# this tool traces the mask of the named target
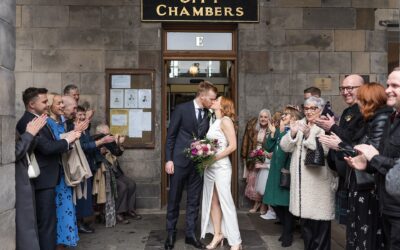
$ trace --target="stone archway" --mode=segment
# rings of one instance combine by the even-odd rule
[[[15,149],[14,143],[15,139],[15,81],[14,72],[16,52],[15,50],[16,44],[15,28],[16,16],[16,0],[4,0],[0,2],[0,91],[1,95],[0,102],[0,124],[1,128],[0,147],[0,203],[0,240],[2,249],[15,249],[15,177],[14,173]]]

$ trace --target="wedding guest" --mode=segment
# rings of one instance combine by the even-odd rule
[[[56,203],[57,225],[57,249],[65,249],[65,247],[76,247],[79,240],[76,216],[75,207],[72,198],[72,188],[66,185],[64,169],[61,167],[60,174],[60,178],[55,190],[56,192]],[[63,117],[64,111],[64,106],[61,95],[55,94],[48,94],[48,99],[50,108],[49,111],[49,115],[47,122],[54,135],[56,140],[61,140],[61,134],[65,134],[65,118]]]
[[[263,202],[272,206],[283,226],[281,235],[279,239],[282,243],[282,247],[288,247],[292,245],[293,237],[293,228],[294,220],[293,216],[289,211],[289,187],[282,187],[280,182],[282,169],[289,169],[290,163],[290,154],[285,152],[281,149],[280,142],[282,138],[288,131],[289,123],[301,119],[301,113],[295,106],[287,105],[283,113],[278,128],[271,121],[269,124],[270,135],[269,135],[264,147],[267,151],[272,152],[272,157],[270,166],[270,170],[267,182],[266,189],[263,199]]]
[[[35,196],[33,184],[28,175],[28,167],[30,163],[27,158],[33,150],[34,144],[33,142],[35,137],[38,133],[46,124],[47,115],[43,114],[27,124],[26,132],[22,134],[16,133],[15,156],[15,181],[16,199],[15,203],[16,213],[15,217],[16,227],[16,250],[23,250],[28,249],[35,250],[40,250],[35,209]]]
[[[243,161],[246,166],[247,174],[247,178],[246,180],[247,184],[245,190],[245,196],[249,199],[254,202],[253,207],[248,211],[251,213],[256,213],[260,209],[261,214],[266,214],[266,209],[265,205],[261,201],[262,197],[256,190],[255,186],[258,172],[264,163],[252,162],[248,160],[250,154],[253,150],[262,148],[262,146],[270,132],[268,128],[268,123],[271,119],[271,115],[269,109],[262,109],[259,113],[258,118],[254,118],[248,121],[243,138],[241,150],[241,154]],[[272,216],[274,212],[270,212]]]
[[[78,88],[76,85],[72,84],[65,86],[63,93],[64,93],[64,96],[70,96],[75,99],[76,103],[79,104],[80,97],[80,93]],[[86,116],[88,120],[92,120],[92,119],[94,115],[94,110],[87,109],[89,108],[89,107],[88,103],[83,103],[87,105],[83,105],[87,111],[86,112]]]
[[[381,143],[379,148],[365,144],[354,146],[362,154],[353,158],[349,157],[347,160],[353,167],[359,170],[364,170],[369,168],[376,172],[380,206],[380,212],[382,213],[386,247],[387,249],[400,250],[400,197],[394,193],[390,193],[390,185],[388,186],[390,179],[398,180],[399,176],[391,175],[394,169],[400,167],[396,163],[400,157],[400,118],[399,114],[400,110],[400,68],[395,68],[388,76],[386,93],[388,97],[387,101],[387,105],[395,109],[389,120],[389,125],[382,138]],[[397,192],[399,187],[395,186],[394,190]],[[393,178],[388,178],[390,176]]]
[[[379,201],[375,187],[374,176],[370,173],[347,168],[345,187],[346,185],[349,190],[348,207],[348,218],[346,232],[346,241],[347,249],[355,249],[359,248],[368,249],[384,249],[384,238],[382,234],[382,218],[379,211]],[[356,144],[369,144],[378,149],[385,132],[388,128],[388,119],[393,109],[386,107],[387,97],[384,87],[378,83],[369,83],[363,85],[358,88],[357,97],[361,113],[364,120],[363,128],[356,132],[355,138],[357,138]],[[337,151],[347,154],[352,154],[352,148],[354,144],[348,144],[344,142],[339,142]],[[331,140],[341,141],[339,137],[333,135],[329,136],[322,136],[321,141],[330,146],[330,143],[325,143],[326,140]]]
[[[326,133],[334,133],[342,140],[349,144],[353,144],[357,141],[356,132],[362,129],[364,125],[364,121],[359,108],[357,98],[358,88],[364,84],[363,78],[359,75],[352,74],[344,78],[339,88],[340,94],[342,95],[343,99],[348,106],[343,112],[340,118],[340,122],[336,126],[335,118],[330,116],[326,117],[322,117],[316,120],[316,124],[320,127],[324,129]],[[340,224],[347,225],[348,195],[348,189],[344,184],[346,177],[346,172],[348,167],[341,154],[337,153],[336,149],[330,149],[328,155],[328,163],[329,167],[338,173],[339,179],[339,185],[336,197],[336,217]],[[328,144],[327,147],[331,148]]]
[[[302,226],[302,235],[304,242],[304,249],[308,250],[323,249],[330,249],[331,233],[331,222],[334,218],[334,199],[337,186],[337,179],[332,171],[327,165],[325,159],[322,159],[324,164],[323,166],[314,167],[305,165],[306,152],[309,150],[318,150],[317,143],[318,136],[325,133],[324,130],[315,125],[315,120],[320,116],[324,106],[324,102],[323,98],[311,97],[304,101],[304,108],[305,118],[301,120],[290,123],[290,132],[283,136],[280,143],[282,150],[289,153],[292,153],[290,167],[290,178],[291,176],[289,211],[295,216],[300,218]],[[326,157],[328,149],[323,146],[323,152]]]
[[[57,236],[56,227],[57,222],[56,209],[56,203],[55,188],[59,180],[60,172],[61,153],[69,151],[69,144],[79,138],[80,132],[71,132],[66,135],[65,139],[60,140],[56,140],[53,133],[48,126],[44,126],[39,132],[35,140],[36,146],[34,151],[40,170],[40,175],[36,178],[32,180],[35,188],[36,210],[40,250],[52,250],[56,249]],[[23,92],[23,100],[26,110],[24,114],[17,124],[17,129],[20,134],[24,133],[29,122],[35,118],[43,114],[47,114],[48,110],[48,106],[47,89],[30,87]]]
[[[305,89],[304,90],[304,100],[306,100],[310,97],[312,96],[320,98],[322,93],[320,89],[316,87],[312,86]],[[321,115],[326,116],[335,117],[334,111],[333,113],[329,100],[328,102],[326,102],[323,110],[321,113]]]
[[[119,163],[117,157],[122,155],[124,151],[123,144],[125,140],[125,136],[114,135],[115,140],[104,145],[106,151],[105,158],[111,163],[113,171],[115,175],[117,187],[117,193],[118,195],[116,203],[117,220],[122,220],[127,216],[134,220],[139,220],[142,218],[136,211],[136,183],[133,179],[126,176]],[[101,124],[96,127],[96,134],[109,135],[110,133],[110,129],[108,125],[104,124]]]

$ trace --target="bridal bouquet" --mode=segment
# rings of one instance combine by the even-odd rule
[[[250,153],[247,160],[250,162],[255,163],[257,162],[264,163],[267,157],[268,152],[261,148],[260,149],[256,149],[250,152]]]
[[[207,138],[203,139],[200,140],[195,138],[193,142],[191,144],[189,148],[185,149],[186,156],[190,158],[196,165],[196,168],[198,172],[202,175],[203,174],[205,169],[212,164],[215,158],[216,153],[219,146],[218,141],[217,139],[213,140]]]

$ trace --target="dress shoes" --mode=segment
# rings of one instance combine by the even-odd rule
[[[165,242],[164,246],[165,250],[171,250],[174,248],[175,238],[176,240],[175,235],[176,234],[169,234]]]
[[[199,241],[201,240],[195,239],[197,238],[193,236],[191,237],[186,237],[185,239],[185,243],[191,245],[196,248],[199,249],[204,249],[205,247],[205,245],[201,242]]]
[[[78,230],[79,233],[87,234],[91,234],[94,233],[94,229],[90,228],[89,226],[84,223],[79,223]]]
[[[117,214],[116,217],[117,222],[121,224],[128,224],[130,223],[129,220],[125,219],[123,215],[121,214]]]
[[[135,211],[130,211],[126,213],[128,214],[127,215],[134,220],[138,220],[142,219],[142,216],[137,214]]]

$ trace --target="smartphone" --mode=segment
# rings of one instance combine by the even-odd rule
[[[342,151],[345,156],[350,157],[354,157],[358,155],[358,151],[354,150],[356,149],[350,148],[340,148],[339,151]]]

